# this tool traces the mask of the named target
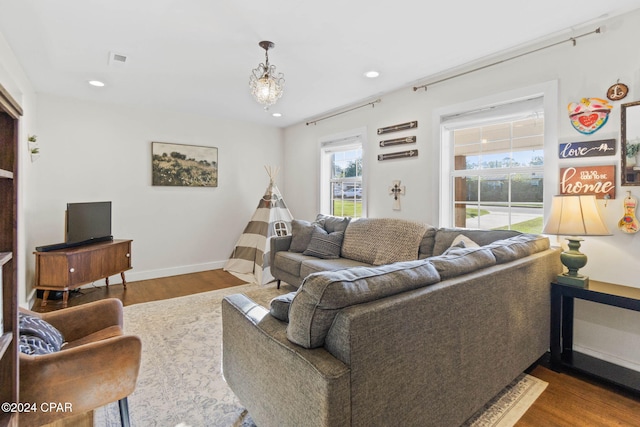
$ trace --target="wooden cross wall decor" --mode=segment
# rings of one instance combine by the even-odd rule
[[[401,181],[399,180],[394,180],[393,182],[393,186],[389,187],[389,194],[393,195],[394,200],[393,209],[394,210],[401,210],[400,203],[399,195],[405,195],[405,186],[401,186]]]

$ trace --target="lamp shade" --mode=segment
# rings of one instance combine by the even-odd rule
[[[556,235],[586,236],[611,235],[599,212],[595,196],[591,195],[559,195],[554,197],[549,217],[543,229],[542,233]]]

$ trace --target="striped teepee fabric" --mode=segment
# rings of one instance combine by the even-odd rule
[[[264,284],[274,280],[270,272],[269,257],[270,239],[274,236],[282,236],[291,234],[291,222],[293,218],[284,201],[281,194],[274,181],[277,174],[277,170],[266,168],[270,178],[270,182],[254,213],[235,246],[231,255],[223,269],[246,281],[252,283]]]

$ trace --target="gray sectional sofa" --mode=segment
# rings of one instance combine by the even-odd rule
[[[318,258],[320,262],[332,262],[327,269],[301,276],[319,265],[302,252],[278,251],[272,254],[272,275],[290,283],[302,282],[296,292],[280,296],[265,306],[240,293],[223,299],[223,371],[226,380],[259,427],[280,426],[459,426],[547,351],[549,343],[549,284],[562,269],[558,250],[551,249],[547,237],[519,233],[453,229],[440,229],[400,220],[380,219],[352,221],[345,227],[341,251],[350,257]],[[410,239],[414,259],[385,263],[397,256],[372,242],[386,241],[402,256]],[[319,250],[329,252],[336,242],[326,238],[332,233],[325,228]],[[356,245],[353,232],[365,240],[363,245]],[[300,272],[291,263],[291,259],[299,261]],[[325,223],[339,220],[326,217]],[[403,232],[419,236],[399,236]],[[372,230],[379,231],[372,240]]]

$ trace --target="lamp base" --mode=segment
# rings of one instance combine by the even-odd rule
[[[589,277],[580,275],[574,276],[570,276],[567,274],[559,274],[557,277],[557,283],[570,285],[583,288],[587,288],[589,283]]]

